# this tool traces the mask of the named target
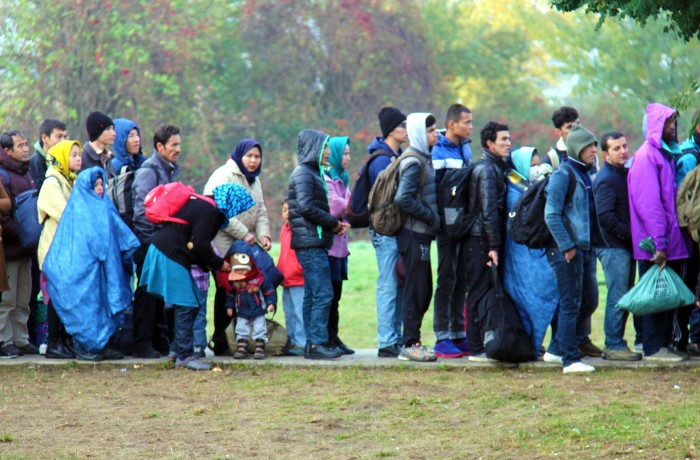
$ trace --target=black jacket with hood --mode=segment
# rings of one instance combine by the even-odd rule
[[[330,137],[320,131],[305,129],[298,134],[298,164],[292,173],[290,178],[288,194],[288,218],[292,233],[291,247],[294,249],[319,248],[329,249],[332,245],[333,239],[333,229],[337,227],[339,221],[330,212],[327,187],[320,166],[324,146]]]
[[[504,160],[486,149],[479,160],[475,164],[469,184],[468,205],[468,213],[477,216],[469,232],[470,237],[482,237],[487,241],[489,250],[499,250],[503,242],[505,229],[506,209],[506,176],[507,166]]]

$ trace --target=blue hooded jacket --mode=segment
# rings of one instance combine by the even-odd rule
[[[129,132],[135,128],[141,138],[140,130],[136,123],[126,118],[113,119],[116,136],[113,147],[115,156],[111,160],[111,166],[114,174],[118,175],[121,169],[124,165],[128,165],[130,170],[134,171],[139,168],[146,159],[142,152],[142,144],[141,142],[139,153],[133,156],[127,153],[125,144],[128,138]]]
[[[97,353],[103,349],[119,325],[118,314],[131,304],[132,292],[128,281],[133,274],[132,255],[141,243],[121,219],[118,212],[106,194],[101,197],[93,190],[98,177],[104,180],[105,172],[101,167],[92,167],[79,173],[43,266],[47,282],[47,289],[53,304],[67,330],[84,350]]]
[[[439,184],[447,169],[459,169],[466,166],[472,162],[472,152],[470,146],[471,140],[462,140],[458,146],[448,139],[443,133],[439,133],[437,144],[431,149],[432,162],[436,175],[436,183]]]

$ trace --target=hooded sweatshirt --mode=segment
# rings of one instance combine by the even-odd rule
[[[407,216],[402,230],[432,238],[438,233],[440,222],[438,212],[435,173],[432,163],[426,128],[426,120],[430,113],[412,113],[407,116],[407,129],[411,146],[405,151],[416,154],[420,157],[406,157],[402,159],[399,168],[399,177],[397,190],[394,199],[395,203]],[[423,173],[423,181],[420,180]]]
[[[132,129],[136,129],[140,138],[141,136],[139,127],[131,120],[123,118],[114,119],[115,139],[113,147],[114,153],[114,157],[110,160],[113,172],[118,175],[122,167],[126,165],[130,170],[134,171],[139,168],[146,159],[142,152],[142,145],[140,145],[139,152],[135,155],[130,155],[126,149],[126,144],[129,134]]]
[[[689,252],[679,226],[675,204],[677,188],[675,182],[676,169],[670,151],[664,151],[662,137],[665,121],[676,113],[675,109],[656,103],[647,105],[644,128],[645,141],[635,153],[627,178],[630,204],[630,224],[632,235],[633,251],[635,260],[651,260],[655,255],[638,247],[644,238],[651,237],[658,251],[666,250],[667,260],[687,259]]]

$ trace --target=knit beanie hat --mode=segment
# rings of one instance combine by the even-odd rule
[[[244,280],[252,269],[252,265],[250,257],[244,253],[235,253],[230,257],[231,271],[229,274],[229,280]],[[246,273],[235,273],[236,270],[244,271]]]
[[[86,121],[86,126],[90,142],[93,142],[98,139],[103,132],[110,126],[113,126],[114,124],[111,118],[105,114],[98,111],[96,111],[89,114]]]
[[[406,120],[406,116],[399,110],[393,107],[385,107],[380,110],[378,115],[382,136],[385,138],[400,124]]]
[[[568,157],[571,157],[577,161],[580,161],[579,154],[584,148],[594,143],[597,145],[598,141],[594,134],[579,124],[575,124],[572,128],[567,137],[566,144]]]

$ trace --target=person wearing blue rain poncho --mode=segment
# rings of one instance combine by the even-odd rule
[[[91,360],[121,357],[112,355],[107,344],[119,325],[117,315],[130,305],[132,295],[129,280],[133,273],[132,254],[140,246],[137,238],[121,219],[117,210],[105,194],[98,195],[95,183],[104,183],[105,171],[99,167],[93,167],[81,172],[75,183],[43,265],[47,281],[47,289],[58,315],[73,338],[78,357]]]
[[[547,329],[553,317],[559,299],[559,295],[552,270],[543,251],[529,249],[526,245],[517,244],[506,234],[503,262],[504,287],[515,303],[523,319],[524,326],[532,338],[535,350],[540,350]],[[511,152],[513,167],[508,174],[506,210],[510,211],[519,197],[535,182],[544,177],[543,173],[552,173],[551,165],[538,165],[537,150],[531,147],[522,147]]]
[[[173,216],[185,222],[168,222],[156,233],[148,250],[138,284],[152,295],[162,299],[166,303],[173,304],[174,318],[174,340],[170,348],[176,353],[176,367],[197,370],[210,370],[212,365],[198,361],[198,356],[194,354],[193,324],[199,310],[206,302],[195,281],[190,270],[191,265],[197,264],[205,271],[231,271],[231,265],[213,252],[212,242],[219,229],[229,225],[229,220],[254,206],[255,202],[243,186],[228,182],[213,189],[213,199],[198,195],[193,197]]]

